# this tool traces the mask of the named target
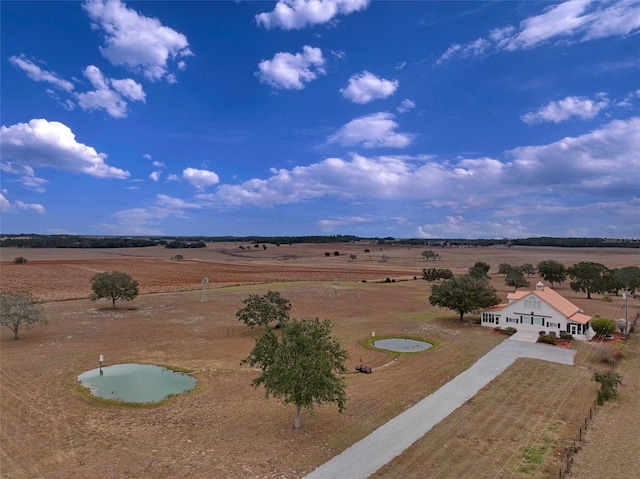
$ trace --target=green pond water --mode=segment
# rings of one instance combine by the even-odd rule
[[[377,348],[397,352],[417,352],[426,350],[432,348],[432,344],[425,341],[401,338],[390,338],[386,339],[381,339],[373,342],[373,346]]]
[[[136,403],[160,402],[168,396],[185,393],[195,387],[197,380],[189,375],[175,372],[161,366],[130,363],[113,365],[84,372],[77,377],[78,381],[85,387],[89,389],[93,395],[101,398]]]

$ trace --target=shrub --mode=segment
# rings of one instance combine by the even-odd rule
[[[602,297],[602,301],[605,302],[609,302],[609,303],[613,302],[613,300],[610,295],[605,295]]]
[[[385,280],[385,283],[391,283],[391,280],[388,276]]]
[[[325,252],[324,255],[324,256],[329,257],[330,255],[330,253],[329,252]]]
[[[539,336],[545,335],[546,333],[546,331],[542,330],[538,332]]]
[[[547,334],[543,334],[538,337],[538,342],[554,345],[557,344],[557,339],[553,336],[551,336]]]
[[[340,255],[339,251],[334,251],[333,255],[335,256],[339,256]]]
[[[610,319],[602,317],[598,317],[592,320],[590,324],[592,329],[598,334],[602,336],[612,335],[616,330],[616,326],[614,321]]]
[[[573,335],[565,331],[560,331],[560,339],[572,341],[573,339]]]
[[[504,329],[503,334],[510,336],[514,335],[517,331],[517,329],[511,326]]]
[[[596,350],[597,354],[601,361],[606,363],[613,364],[617,356],[617,352],[615,346],[612,344],[608,343],[606,344],[599,344]]]
[[[596,372],[593,377],[594,381],[601,383],[597,395],[597,401],[599,405],[601,405],[608,400],[616,398],[618,394],[618,387],[622,382],[622,377],[617,373],[612,371],[602,372],[603,373]]]
[[[28,262],[29,261],[25,258],[21,256],[15,258],[14,261],[15,264],[24,264]]]

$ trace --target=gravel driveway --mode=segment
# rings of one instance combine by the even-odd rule
[[[305,477],[305,479],[366,479],[378,469],[400,454],[442,420],[472,397],[482,388],[502,372],[518,358],[531,358],[572,365],[576,351],[552,346],[509,339],[503,342],[473,364],[470,368],[453,379],[432,394],[377,429],[368,436],[353,445]]]

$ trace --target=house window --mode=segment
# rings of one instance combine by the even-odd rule
[[[527,309],[540,310],[542,306],[541,305],[541,300],[540,300],[536,298],[532,297],[524,300],[524,308]]]
[[[484,313],[483,314],[482,321],[484,322],[493,323],[495,322],[495,318],[494,314]]]

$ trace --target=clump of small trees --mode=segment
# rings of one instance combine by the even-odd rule
[[[423,275],[423,279],[429,282],[440,280],[445,280],[453,278],[454,276],[453,272],[449,269],[433,268],[426,268],[422,270]]]
[[[467,275],[477,279],[489,279],[489,275],[490,265],[485,262],[479,261],[474,264],[474,266],[470,267],[467,273]]]
[[[634,295],[636,291],[640,290],[640,266],[631,266],[611,269],[602,264],[594,262],[579,262],[567,268],[563,264],[553,260],[545,260],[538,263],[537,270],[540,277],[551,284],[552,289],[555,283],[563,283],[567,278],[571,279],[569,286],[573,291],[587,293],[587,299],[591,299],[591,294],[613,294],[618,295],[620,290],[624,290],[629,294]]]
[[[505,284],[509,286],[514,287],[516,291],[521,288],[530,286],[530,282],[525,278],[525,273],[528,277],[536,271],[534,266],[528,263],[520,266],[513,266],[507,263],[501,263],[498,268],[498,274],[504,274]]]
[[[421,255],[427,260],[435,260],[433,261],[439,260],[442,258],[442,254],[432,251],[434,250],[426,250],[421,253]]]

